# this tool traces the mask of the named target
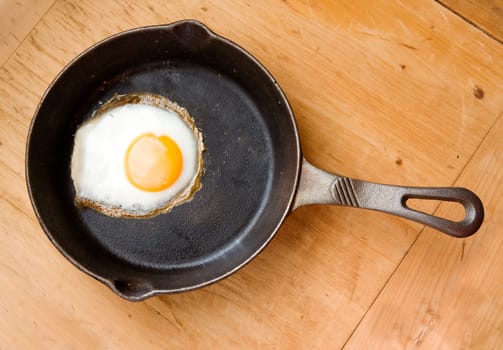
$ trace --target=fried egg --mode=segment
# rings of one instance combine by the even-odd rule
[[[175,206],[190,200],[199,189],[203,163],[202,154],[204,147],[201,133],[196,127],[187,110],[161,96],[146,94],[130,94],[115,96],[96,111],[92,118],[79,127],[75,135],[71,164],[71,175],[75,190],[75,201],[78,206],[92,208],[106,215],[114,217],[148,217],[167,212]]]

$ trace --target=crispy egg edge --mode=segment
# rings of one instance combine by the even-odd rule
[[[110,110],[128,104],[142,104],[149,105],[167,110],[173,111],[178,114],[181,118],[191,130],[196,139],[198,154],[198,164],[196,174],[188,185],[174,196],[171,200],[161,207],[153,209],[141,214],[128,211],[121,207],[109,207],[97,202],[84,198],[79,198],[76,194],[75,205],[79,208],[88,207],[110,217],[117,218],[146,219],[170,212],[174,207],[192,200],[196,192],[202,188],[201,179],[204,164],[202,154],[206,149],[203,142],[203,137],[201,131],[197,128],[193,119],[185,108],[163,96],[147,93],[136,92],[123,95],[116,94],[92,114],[91,118],[79,126],[79,128]]]

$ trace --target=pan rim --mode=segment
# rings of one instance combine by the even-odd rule
[[[245,266],[259,254],[273,239],[286,218],[291,211],[298,188],[302,162],[302,156],[299,133],[294,113],[285,94],[276,80],[262,63],[246,50],[234,42],[210,30],[205,24],[193,19],[186,19],[167,24],[152,25],[133,28],[125,30],[104,38],[81,52],[66,64],[50,83],[41,98],[34,112],[28,130],[25,151],[25,179],[30,201],[36,217],[44,232],[56,249],[78,269],[109,287],[113,292],[130,301],[139,301],[157,295],[183,292],[200,288],[212,284],[229,276]],[[212,279],[191,286],[168,289],[152,289],[139,295],[133,295],[125,294],[115,285],[113,281],[90,270],[75,259],[61,246],[53,236],[39,210],[39,205],[32,191],[31,182],[29,160],[30,149],[32,148],[32,133],[38,118],[40,110],[55,85],[69,69],[81,59],[97,48],[109,42],[130,34],[139,32],[171,29],[182,24],[192,24],[206,31],[211,39],[220,41],[238,51],[254,64],[273,84],[284,104],[290,119],[295,140],[295,149],[291,152],[295,152],[296,169],[294,178],[289,180],[293,185],[283,212],[273,229],[259,247],[242,262],[226,272]]]

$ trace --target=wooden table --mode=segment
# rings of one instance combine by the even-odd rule
[[[446,0],[442,3],[430,0],[324,1],[293,0],[275,1],[145,1],[47,0],[27,1],[0,0],[0,349],[282,348],[359,349],[502,349],[503,345],[503,8],[501,0]],[[170,22],[184,18],[200,19],[217,32],[242,45],[264,63],[283,87],[297,116],[304,154],[315,164],[333,172],[378,182],[430,186],[466,186],[479,194],[485,204],[486,219],[479,233],[467,239],[455,239],[423,226],[384,214],[332,206],[310,206],[294,211],[271,244],[249,265],[223,282],[193,292],[152,298],[140,303],[126,302],[96,281],[77,270],[58,253],[41,230],[30,205],[24,180],[24,150],[28,127],[40,97],[60,69],[82,50],[113,33],[139,26]],[[456,206],[433,202],[420,205],[420,209],[453,218],[460,214]]]

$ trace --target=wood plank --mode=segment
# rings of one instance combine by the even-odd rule
[[[503,43],[503,0],[439,0],[439,2],[443,4],[452,11],[481,29],[501,43]]]
[[[190,18],[202,20],[215,30],[245,47],[266,65],[283,87],[297,116],[305,156],[329,170],[375,181],[415,185],[452,185],[503,109],[499,93],[503,87],[503,67],[494,63],[503,60],[502,47],[434,2],[412,1],[410,5],[401,2],[331,1],[257,1],[249,3],[215,1],[163,2],[153,5],[147,1],[123,2],[57,1],[0,70],[0,228],[4,237],[0,250],[0,299],[0,348],[103,348],[201,348],[214,347],[339,348],[344,344],[423,227],[386,215],[342,208],[316,206],[299,209],[288,218],[276,238],[261,255],[240,272],[222,282],[194,292],[154,298],[138,305],[125,302],[66,262],[50,244],[34,218],[25,189],[23,174],[25,140],[30,119],[41,95],[58,71],[80,51],[108,35],[133,27]],[[428,204],[423,209],[432,212],[436,204]]]
[[[33,27],[46,12],[54,2],[54,0],[1,0],[0,5],[0,66],[4,63],[19,45]]]
[[[503,127],[503,112],[497,123],[460,177],[455,185],[473,187],[485,202],[486,214],[485,221],[479,233],[467,239],[461,240],[449,239],[428,229],[423,232],[364,319],[347,345],[347,349],[381,348],[465,349],[500,349],[503,343],[503,236],[503,220],[500,214],[503,209]],[[448,209],[440,206],[439,214],[449,215]]]

